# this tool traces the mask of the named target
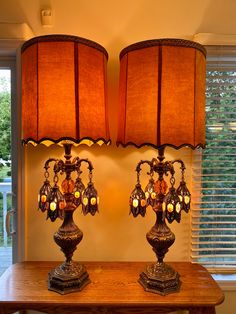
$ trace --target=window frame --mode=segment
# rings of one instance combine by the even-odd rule
[[[21,121],[20,76],[20,47],[22,42],[17,41],[9,44],[4,41],[0,41],[0,68],[11,69],[11,126],[12,168],[12,209],[16,211],[13,217],[13,228],[16,232],[12,236],[12,262],[14,263],[25,260],[25,250],[24,211],[23,209],[24,197],[23,189],[24,185],[23,169],[24,161],[23,149],[20,138],[21,128]]]

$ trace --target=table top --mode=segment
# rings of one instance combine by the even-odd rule
[[[206,269],[200,265],[187,262],[180,262],[170,263],[180,274],[181,285],[180,292],[163,296],[149,292],[144,291],[141,285],[137,282],[140,272],[143,271],[147,263],[143,262],[82,262],[86,267],[92,282],[81,291],[63,295],[47,290],[47,284],[48,272],[60,263],[58,262],[36,262],[23,262],[12,265],[0,278],[0,307],[7,304],[33,304],[50,305],[57,304],[57,306],[63,305],[72,306],[95,306],[103,305],[114,306],[118,305],[133,306],[170,306],[177,307],[214,306],[223,302],[224,296],[221,290]]]

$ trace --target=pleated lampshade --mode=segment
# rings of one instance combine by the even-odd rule
[[[22,47],[22,134],[23,142],[30,142],[37,143],[49,141],[56,143],[66,140],[70,140],[77,143],[110,142],[108,126],[107,105],[107,89],[106,68],[108,55],[105,49],[97,43],[80,37],[63,35],[48,35],[34,38],[26,42]]]
[[[178,39],[160,39],[158,40],[149,40],[131,45],[122,50],[120,54],[120,108],[117,144],[125,145],[132,144],[138,147],[145,145],[150,145],[157,148],[168,146],[179,148],[183,146],[198,147],[204,147],[205,143],[205,59],[206,53],[204,47],[197,43],[191,41]]]

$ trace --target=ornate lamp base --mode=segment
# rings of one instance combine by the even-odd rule
[[[48,285],[48,289],[56,292],[62,294],[67,294],[73,292],[82,290],[86,285],[90,283],[89,275],[88,274],[85,267],[82,265],[78,263],[71,261],[70,263],[66,262],[57,267],[49,273]]]
[[[175,237],[173,233],[162,218],[162,214],[161,210],[156,212],[157,216],[157,219],[155,224],[147,234],[147,240],[152,247],[157,257],[158,262],[147,266],[145,270],[140,274],[139,282],[144,288],[147,291],[159,294],[164,295],[171,293],[178,292],[180,288],[180,284],[179,275],[170,265],[164,263],[163,260],[165,255],[168,251],[168,248],[175,242]]]
[[[157,263],[149,265],[146,268],[140,275],[139,282],[144,288],[147,291],[155,293],[162,295],[166,295],[170,293],[177,292],[179,291],[181,283],[179,279],[179,275],[172,267],[168,265],[163,262],[164,263]]]

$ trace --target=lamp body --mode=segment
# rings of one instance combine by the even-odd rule
[[[179,39],[158,39],[136,43],[123,49],[120,54],[120,87],[119,100],[120,104],[117,143],[122,146],[133,145],[138,148],[147,145],[158,149],[159,155],[151,160],[141,160],[136,167],[137,177],[137,183],[130,197],[130,211],[135,217],[139,215],[144,216],[147,206],[151,206],[157,215],[156,223],[147,234],[147,240],[152,247],[157,257],[157,262],[148,266],[140,275],[139,281],[145,290],[163,295],[179,291],[180,287],[180,281],[179,274],[170,266],[163,261],[166,253],[175,240],[174,234],[166,224],[166,219],[170,224],[174,221],[180,222],[182,210],[189,212],[191,195],[187,188],[184,178],[185,167],[182,160],[164,161],[164,148],[168,146],[178,149],[186,145],[193,149],[205,146],[205,57],[206,53],[204,47],[195,42]],[[150,168],[149,174],[150,178],[144,194],[140,182],[140,173],[142,164],[147,164]],[[176,163],[180,164],[182,176],[179,188],[175,190],[175,171],[174,167]],[[163,178],[169,174],[171,187],[167,193],[168,186]],[[158,180],[153,180],[156,175]]]
[[[71,174],[79,165],[83,160],[77,158],[73,163],[71,160],[71,145],[65,143],[65,162],[59,162],[56,167],[55,172],[64,171],[66,175],[66,179],[63,181],[64,189],[65,206],[62,225],[54,235],[54,240],[64,254],[66,259],[62,264],[58,266],[49,273],[48,286],[49,290],[57,292],[61,294],[65,294],[81,290],[90,282],[88,273],[85,267],[81,264],[72,260],[73,254],[83,237],[83,233],[74,222],[73,218],[73,214],[77,207],[74,202],[73,185],[70,189],[71,178]],[[90,170],[92,170],[92,165],[89,163]]]
[[[64,254],[66,259],[63,263],[54,269],[49,273],[48,286],[49,290],[57,292],[61,294],[65,294],[80,290],[90,282],[89,276],[84,266],[79,263],[72,260],[73,254],[83,237],[83,233],[74,222],[73,218],[73,214],[77,207],[76,194],[78,191],[73,188],[75,188],[75,184],[71,177],[72,173],[76,171],[80,175],[80,168],[82,163],[88,164],[89,176],[90,180],[86,189],[89,195],[87,198],[86,207],[87,207],[86,214],[90,212],[93,216],[99,209],[94,207],[94,203],[98,201],[97,193],[92,182],[92,173],[93,167],[91,162],[87,159],[82,159],[75,157],[72,161],[71,148],[72,144],[64,144],[65,154],[65,160],[59,160],[52,158],[48,159],[45,164],[46,175],[53,162],[54,180],[54,186],[46,197],[46,205],[48,216],[52,221],[58,218],[64,219],[62,225],[54,235],[54,240]],[[53,198],[55,186],[58,188],[58,173],[65,174],[65,178],[61,184],[63,193],[63,203],[65,206],[60,206],[62,201],[61,198]],[[39,208],[43,211],[45,207],[44,205]],[[39,192],[44,191],[42,187]],[[42,200],[42,195],[38,198]],[[49,184],[47,180],[45,184]],[[39,206],[42,204],[39,201]]]
[[[106,68],[108,55],[105,49],[95,42],[79,37],[68,35],[49,35],[33,38],[25,43],[22,47],[22,139],[24,144],[31,143],[35,145],[41,143],[48,145],[55,143],[63,145],[65,150],[65,160],[50,158],[45,162],[45,180],[39,194],[39,208],[42,212],[47,211],[47,218],[53,221],[59,218],[63,219],[62,225],[54,235],[54,239],[65,255],[66,261],[54,269],[49,273],[48,284],[49,289],[59,293],[64,294],[80,290],[90,282],[88,273],[83,265],[72,260],[73,254],[83,237],[83,232],[74,224],[73,213],[80,204],[84,214],[90,213],[94,215],[98,210],[97,201],[98,201],[97,192],[92,183],[92,174],[93,166],[89,160],[76,157],[72,158],[71,151],[72,144],[110,144],[107,108],[107,91]],[[87,189],[80,179],[80,166],[82,162],[88,163],[89,181]],[[49,181],[49,173],[50,167],[54,173],[52,188]],[[59,180],[59,175],[66,175],[61,185],[62,191],[60,191]],[[72,178],[72,172],[77,172],[77,178],[75,184]]]
[[[157,262],[146,266],[146,269],[140,274],[139,281],[145,290],[163,295],[179,291],[181,283],[180,281],[179,274],[169,265],[164,262],[164,258],[169,249],[173,244],[175,240],[175,235],[167,225],[166,220],[171,223],[175,220],[180,222],[181,216],[181,212],[184,208],[181,204],[180,198],[176,193],[174,186],[175,179],[174,178],[175,173],[174,164],[179,164],[182,171],[182,180],[180,186],[185,183],[183,174],[185,168],[184,163],[180,160],[168,161],[164,161],[164,149],[159,149],[159,154],[157,158],[153,158],[151,161],[145,160],[141,160],[136,167],[138,184],[140,185],[140,189],[142,190],[139,180],[142,165],[147,164],[150,168],[148,174],[150,174],[153,181],[154,173],[157,174],[157,179],[154,185],[155,198],[153,198],[153,203],[151,204],[147,202],[147,206],[151,206],[156,214],[156,222],[147,234],[146,237],[148,242],[151,246],[157,257]],[[131,211],[135,217],[139,214],[143,216],[145,215],[146,208],[139,212],[132,210],[136,203],[131,203]],[[163,177],[170,175],[170,181],[172,186],[167,194],[168,185]],[[133,191],[130,198],[136,200],[136,196]],[[150,197],[146,194],[146,200]]]

